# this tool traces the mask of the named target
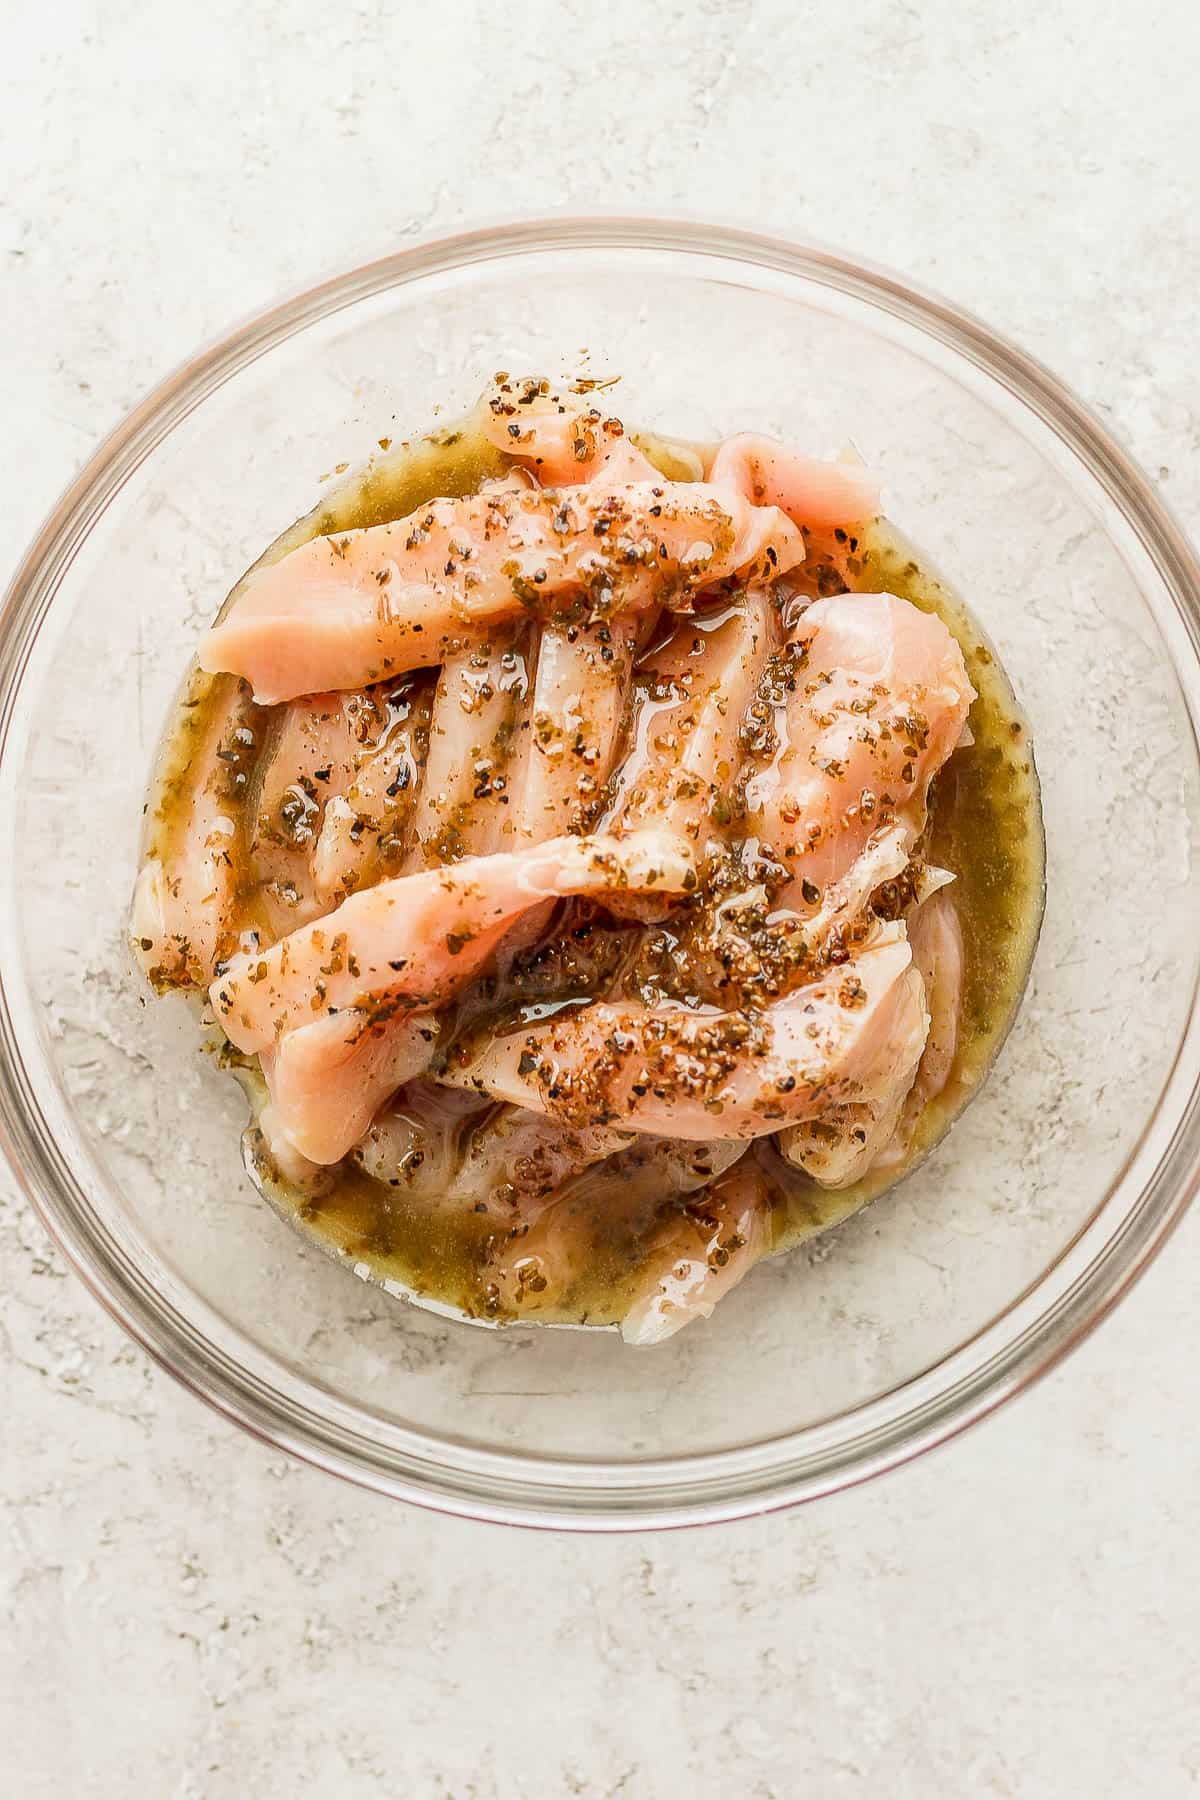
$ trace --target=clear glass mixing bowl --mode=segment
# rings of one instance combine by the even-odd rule
[[[1196,1186],[1198,1163],[1200,569],[1140,473],[1047,373],[955,309],[867,266],[825,252],[697,224],[605,219],[515,224],[417,245],[319,286],[249,322],[170,378],[103,446],[48,521],[12,585],[0,623],[0,1137],[32,1200],[91,1288],[153,1356],[224,1413],[293,1453],[391,1494],[478,1517],[570,1526],[632,1527],[732,1517],[839,1488],[912,1456],[985,1413],[1043,1371],[1103,1315],[1161,1244]],[[492,371],[570,367],[583,347],[622,376],[623,416],[698,439],[750,426],[827,453],[851,440],[884,478],[886,507],[968,599],[1002,656],[1033,724],[1048,838],[1048,911],[1027,999],[988,1085],[933,1157],[901,1188],[809,1248],[762,1266],[703,1324],[652,1351],[629,1351],[610,1333],[479,1330],[420,1312],[355,1279],[286,1228],[251,1187],[239,1160],[242,1096],[197,1053],[191,1017],[145,1001],[123,941],[145,778],[158,730],[198,633],[243,567],[318,495],[322,474],[467,405]]]

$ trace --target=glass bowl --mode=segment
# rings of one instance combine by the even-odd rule
[[[809,1498],[884,1470],[977,1419],[1045,1370],[1113,1305],[1176,1223],[1198,1179],[1200,569],[1142,475],[1049,374],[950,306],[851,259],[729,229],[651,220],[584,219],[510,224],[415,245],[314,288],[252,320],[168,379],[102,447],[47,522],[11,587],[0,622],[0,1135],[19,1177],[69,1257],[112,1313],[164,1366],[227,1415],[278,1446],[387,1493],[476,1517],[577,1527],[636,1527],[726,1518]],[[758,1267],[705,1324],[645,1352],[603,1332],[481,1331],[407,1306],[350,1275],[285,1227],[253,1189],[238,1158],[245,1105],[235,1085],[198,1054],[192,1016],[168,1003],[147,1006],[124,936],[145,780],[156,737],[197,635],[244,566],[319,496],[322,474],[467,406],[493,370],[576,367],[582,349],[622,376],[623,416],[695,439],[760,428],[824,454],[851,441],[883,476],[887,511],[964,595],[1000,652],[1030,719],[1043,784],[1049,901],[1028,995],[988,1084],[932,1157],[898,1189],[809,1247]]]

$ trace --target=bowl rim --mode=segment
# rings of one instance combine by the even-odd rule
[[[297,1402],[220,1349],[158,1292],[94,1214],[43,1118],[23,1065],[0,967],[0,1149],[42,1222],[94,1296],[159,1365],[224,1416],[267,1443],[363,1486],[440,1511],[495,1522],[580,1530],[637,1530],[722,1521],[788,1506],[870,1479],[956,1435],[1049,1371],[1101,1321],[1152,1261],[1200,1186],[1200,1082],[1193,1080],[1166,1143],[1150,1141],[1165,1100],[1182,1086],[1200,1044],[1196,996],[1154,1111],[1091,1217],[1046,1269],[1001,1312],[936,1364],[835,1418],[735,1448],[654,1460],[602,1461],[485,1450],[405,1427],[381,1437]],[[503,218],[407,239],[402,247],[301,288],[255,312],[173,370],[110,432],[51,510],[0,601],[0,761],[8,738],[20,685],[38,631],[80,546],[130,476],[182,420],[233,376],[296,332],[387,289],[503,257],[593,250],[678,252],[813,280],[900,319],[997,382],[1049,428],[1113,503],[1157,574],[1200,667],[1200,561],[1151,484],[1095,415],[1042,365],[969,313],[906,278],[845,252],[690,215],[615,212]],[[1136,1169],[1141,1192],[1113,1229],[1102,1229],[1110,1203]],[[1200,684],[1183,695],[1195,741]],[[347,1404],[332,1410],[364,1417]]]

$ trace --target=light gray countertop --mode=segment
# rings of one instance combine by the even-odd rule
[[[967,1438],[882,1482],[784,1516],[675,1536],[571,1539],[453,1523],[339,1485],[240,1436],[146,1363],[67,1272],[7,1176],[0,1173],[0,1790],[29,1800],[123,1796],[539,1796],[1073,1796],[1184,1795],[1200,1789],[1200,1563],[1194,1214],[1136,1292],[1065,1367]],[[141,393],[199,342],[289,285],[390,246],[411,232],[493,212],[632,204],[715,213],[853,247],[948,292],[1040,356],[1102,412],[1194,533],[1200,528],[1198,15],[1192,0],[1110,0],[665,4],[367,4],[8,0],[0,109],[1,563],[9,568],[65,480]]]

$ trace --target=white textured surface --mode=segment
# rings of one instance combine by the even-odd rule
[[[239,1796],[270,1791],[337,1796],[711,1796],[1184,1795],[1200,1788],[1200,1558],[1192,1503],[1200,1476],[1195,1429],[1194,1216],[1141,1287],[1063,1371],[965,1440],[884,1482],[788,1516],[676,1537],[570,1540],[464,1526],[386,1504],[283,1461],[223,1425],[145,1364],[66,1273],[4,1175],[0,1179],[0,1790],[28,1796]],[[0,286],[6,430],[0,442],[0,554],[9,565],[65,478],[143,389],[202,339],[288,284],[388,245],[401,233],[494,209],[684,204],[849,244],[945,289],[1038,352],[1108,416],[1193,529],[1200,527],[1200,391],[1194,362],[1199,124],[1186,62],[1200,47],[1191,0],[1130,7],[848,0],[841,6],[444,5],[402,21],[398,6],[40,4],[9,0],[0,120]]]

